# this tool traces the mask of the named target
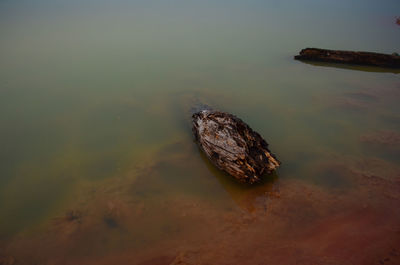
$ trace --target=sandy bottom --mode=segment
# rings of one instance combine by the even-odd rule
[[[321,185],[317,182],[296,179],[295,176],[282,178],[272,176],[270,181],[254,187],[242,187],[231,183],[227,176],[220,174],[210,165],[202,167],[198,164],[206,164],[191,147],[183,147],[178,144],[173,148],[179,151],[169,156],[160,155],[158,161],[140,168],[136,168],[122,176],[84,185],[80,189],[66,205],[64,210],[33,228],[1,241],[0,250],[0,265],[27,264],[136,264],[140,265],[189,264],[400,264],[400,171],[398,167],[379,159],[359,160],[341,157],[322,157],[310,170],[310,174],[332,179],[344,185]],[[170,177],[188,172],[193,168],[197,169],[186,180]]]

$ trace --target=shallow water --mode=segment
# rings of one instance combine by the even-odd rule
[[[365,67],[302,63],[292,59],[302,48],[309,47],[399,53],[400,29],[395,22],[399,12],[398,0],[378,1],[257,1],[112,1],[0,1],[0,263],[25,264],[180,264],[257,264],[264,262],[271,264],[379,264],[396,264],[400,256],[398,229],[400,222],[399,202],[400,122],[400,79],[397,71]],[[213,167],[199,151],[191,137],[190,110],[200,103],[235,114],[244,120],[270,143],[270,148],[283,163],[279,171],[256,187],[243,187]],[[351,253],[338,250],[346,247]]]

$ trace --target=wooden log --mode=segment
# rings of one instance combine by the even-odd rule
[[[220,169],[226,172],[241,182],[251,184],[259,181],[264,173],[271,173],[281,164],[270,151],[267,143],[258,133],[254,131],[245,123],[234,115],[227,113],[211,110],[203,110],[193,114],[192,118],[193,130],[197,143],[211,162]]]
[[[294,59],[299,60],[313,61],[324,62],[337,63],[357,65],[364,65],[381,67],[390,68],[400,68],[400,56],[395,53],[391,54],[393,55],[370,52],[332,50],[313,48],[307,48],[300,51],[299,55],[295,56]]]

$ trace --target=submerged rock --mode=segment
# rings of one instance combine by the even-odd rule
[[[75,221],[80,222],[81,222],[82,217],[82,213],[80,211],[72,210],[70,211],[68,211],[65,216],[65,220],[69,222]]]
[[[281,164],[270,151],[267,143],[258,133],[253,131],[247,124],[232,114],[210,110],[203,110],[193,114],[192,118],[194,135],[200,147],[215,166],[231,175],[241,182],[248,183],[258,182],[264,173],[271,173]]]

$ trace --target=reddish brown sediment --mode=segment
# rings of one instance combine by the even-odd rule
[[[267,214],[260,212],[248,223],[241,223],[234,232],[211,241],[196,250],[191,250],[178,256],[175,264],[212,264],[215,260],[221,264],[378,264],[382,259],[389,264],[397,264],[400,260],[400,255],[396,257],[395,253],[399,253],[400,233],[399,225],[400,215],[398,211],[393,213],[393,209],[399,201],[399,193],[400,183],[398,178],[392,181],[381,178],[373,180],[364,176],[361,171],[356,173],[355,178],[361,186],[358,192],[346,194],[331,194],[318,187],[295,181],[281,183],[281,196],[277,199],[272,199],[269,203]],[[388,196],[388,193],[395,197]],[[393,185],[393,189],[388,188]]]
[[[210,211],[210,207],[200,201],[195,208],[188,203],[183,203],[186,199],[182,198],[169,202],[176,207],[173,211],[177,215],[202,222],[209,228],[200,232],[204,235],[187,233],[180,238],[166,238],[149,247],[145,247],[140,251],[134,249],[127,251],[115,250],[103,255],[92,254],[90,259],[86,256],[71,257],[70,263],[63,263],[55,258],[66,254],[59,253],[51,260],[56,264],[103,264],[131,262],[133,264],[148,264],[155,260],[161,264],[259,264],[264,261],[268,264],[375,264],[391,255],[394,247],[398,245],[398,227],[400,219],[398,215],[391,213],[390,208],[395,206],[393,202],[382,208],[383,204],[379,203],[378,207],[369,204],[372,200],[364,200],[361,207],[357,202],[365,196],[338,196],[329,194],[317,187],[294,181],[282,183],[280,196],[269,198],[267,211],[260,207],[258,211],[251,214],[234,211],[230,213]],[[54,246],[36,246],[36,250],[43,254],[54,255]],[[79,240],[79,236],[66,245],[66,241],[57,242],[60,249],[70,248]],[[37,240],[32,240],[24,249],[31,249]],[[393,256],[389,265],[399,261],[399,257]],[[84,228],[93,230],[93,224]]]
[[[339,94],[335,95],[331,95],[328,97],[321,98],[317,98],[318,101],[324,102],[323,107],[326,108],[326,107],[331,108],[338,109],[346,111],[364,111],[372,107],[377,105],[379,99],[374,93],[367,91],[355,91],[357,92]]]
[[[0,253],[0,264],[3,265],[12,265],[16,264],[16,259],[12,256],[2,256]]]
[[[381,130],[381,131],[370,133],[365,134],[360,137],[360,141],[375,145],[380,145],[389,147],[394,148],[400,148],[400,133],[396,131],[385,130]]]
[[[286,178],[244,191],[223,185],[228,192],[222,204],[188,192],[184,188],[171,191],[174,187],[158,173],[166,168],[157,164],[134,172],[135,176],[108,180],[82,191],[83,197],[69,206],[65,213],[51,220],[36,231],[20,234],[0,244],[2,257],[13,257],[20,264],[90,265],[123,264],[223,264],[328,264],[388,264],[399,264],[400,257],[400,213],[397,209],[400,202],[400,170],[397,166],[379,159],[355,159],[350,157],[332,156],[315,161],[315,169],[310,167],[309,172],[326,172],[338,167],[345,171],[343,177],[350,179],[353,187],[349,189],[334,189],[304,181]],[[193,156],[187,155],[163,157],[158,163],[185,169],[192,166]],[[213,183],[219,185],[217,180],[205,182],[211,190]],[[205,172],[200,172],[202,179],[207,179]]]
[[[349,113],[352,112],[360,114],[364,114],[366,111],[375,118],[374,115],[388,117],[397,121],[399,117],[395,113],[390,113],[386,110],[388,105],[394,106],[400,97],[400,90],[398,85],[392,86],[387,86],[383,85],[379,86],[371,85],[349,92],[345,91],[341,93],[328,93],[322,96],[313,96],[314,104],[320,105],[321,111],[340,111]],[[340,86],[358,86],[358,84],[340,84]],[[393,120],[389,122],[395,123]]]
[[[396,24],[399,25],[400,25],[400,18],[397,18],[396,20]]]
[[[246,222],[239,223],[231,232],[220,237],[216,236],[211,240],[197,248],[191,248],[179,254],[174,264],[211,264],[215,262],[219,264],[378,264],[381,259],[385,260],[400,243],[398,226],[399,222],[399,216],[387,219],[391,211],[386,207],[382,209],[377,209],[368,205],[359,207],[349,202],[350,198],[343,200],[334,196],[328,196],[322,191],[298,183],[289,187],[282,187],[282,190],[290,189],[292,194],[285,198],[281,195],[281,199],[271,203],[268,215],[255,217]],[[396,264],[400,258],[393,255],[389,264]],[[304,197],[298,196],[301,191]],[[395,251],[399,251],[398,247]]]

